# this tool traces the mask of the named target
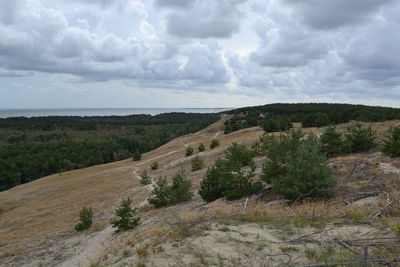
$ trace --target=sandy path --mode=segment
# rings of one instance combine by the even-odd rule
[[[76,248],[76,254],[71,258],[65,262],[60,265],[63,267],[90,266],[94,262],[101,257],[103,252],[111,242],[114,230],[111,225],[99,232],[97,232],[92,236],[91,236],[85,240],[81,240],[81,244]]]

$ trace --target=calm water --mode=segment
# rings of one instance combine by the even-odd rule
[[[163,113],[177,112],[194,113],[213,113],[222,111],[228,109],[216,108],[146,108],[138,109],[140,108],[112,109],[102,109],[97,109],[0,109],[0,118],[14,117],[18,117],[22,116],[26,117],[49,116],[113,116],[111,115],[120,116],[138,114],[144,114],[155,115]]]

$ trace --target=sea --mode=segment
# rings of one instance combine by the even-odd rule
[[[54,116],[121,116],[142,114],[155,115],[165,113],[177,112],[192,113],[217,113],[223,111],[229,110],[229,108],[86,108],[82,109],[0,109],[0,118],[19,117],[31,117]]]

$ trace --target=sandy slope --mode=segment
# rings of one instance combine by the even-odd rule
[[[223,150],[233,142],[249,144],[257,140],[263,132],[257,127],[242,130],[226,135],[222,134],[225,117],[200,132],[175,139],[159,148],[143,155],[142,161],[134,162],[130,159],[49,176],[4,192],[0,192],[0,252],[0,265],[9,266],[21,265],[32,266],[87,266],[99,260],[108,264],[123,263],[133,263],[144,260],[136,255],[121,256],[121,252],[129,248],[129,253],[135,250],[126,245],[133,239],[132,243],[144,244],[154,236],[170,239],[172,226],[179,222],[209,216],[212,209],[217,214],[218,208],[238,212],[243,209],[243,201],[205,205],[197,193],[192,201],[157,210],[149,208],[146,200],[152,188],[151,185],[143,186],[138,183],[140,174],[145,168],[153,178],[164,176],[170,177],[183,167],[196,190],[207,169],[194,172],[189,171],[191,167],[190,160],[195,156],[185,157],[185,148],[189,145],[196,149],[200,143],[204,143],[208,150],[198,154],[204,159],[206,166],[211,166],[217,157],[223,157]],[[193,262],[200,251],[207,257],[212,257],[218,254],[228,258],[237,253],[236,249],[241,247],[243,242],[259,242],[254,239],[258,236],[267,242],[277,241],[275,231],[268,232],[251,224],[230,226],[230,232],[218,231],[222,227],[213,222],[208,230],[208,237],[193,237],[183,240],[178,249],[170,241],[163,245],[166,252],[151,256],[146,262],[151,266],[159,266],[178,263],[187,264]],[[123,197],[131,197],[134,203],[142,208],[139,214],[143,223],[133,232],[116,235],[108,222]],[[94,225],[88,233],[77,233],[72,229],[78,221],[79,210],[84,206],[94,207]],[[209,147],[212,138],[217,138],[222,145],[218,148],[210,151]],[[383,170],[395,171],[399,170],[389,162],[382,164]],[[374,124],[382,133],[392,124]],[[349,231],[344,230],[340,233],[353,235],[361,229],[352,227]],[[149,165],[157,160],[160,168],[151,172]],[[263,158],[258,158],[257,163],[258,168],[256,172],[260,173]],[[272,254],[280,251],[278,245],[270,247]],[[180,252],[189,255],[184,259],[176,259]],[[306,131],[318,132],[322,130],[313,128]],[[373,228],[364,231],[374,233]],[[215,247],[216,243],[226,244]]]

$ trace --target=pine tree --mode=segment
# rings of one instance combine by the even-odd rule
[[[147,185],[151,183],[151,178],[148,174],[146,170],[140,175],[141,178],[139,182],[141,183],[139,184],[146,185]]]
[[[123,199],[121,203],[121,207],[116,210],[116,216],[120,217],[120,219],[116,219],[110,220],[110,224],[111,223],[113,228],[117,228],[116,232],[131,230],[132,229],[139,225],[140,219],[139,217],[134,217],[135,213],[137,212],[138,208],[137,206],[134,208],[131,207],[132,200],[130,198],[126,199]]]
[[[167,177],[160,177],[156,182],[156,183],[150,197],[148,198],[148,202],[156,208],[164,207],[168,205],[169,203],[169,189],[167,179]]]
[[[83,207],[81,211],[80,212],[80,224],[79,222],[76,226],[75,224],[75,230],[80,231],[86,230],[90,228],[92,224],[92,220],[93,214],[92,208]]]

